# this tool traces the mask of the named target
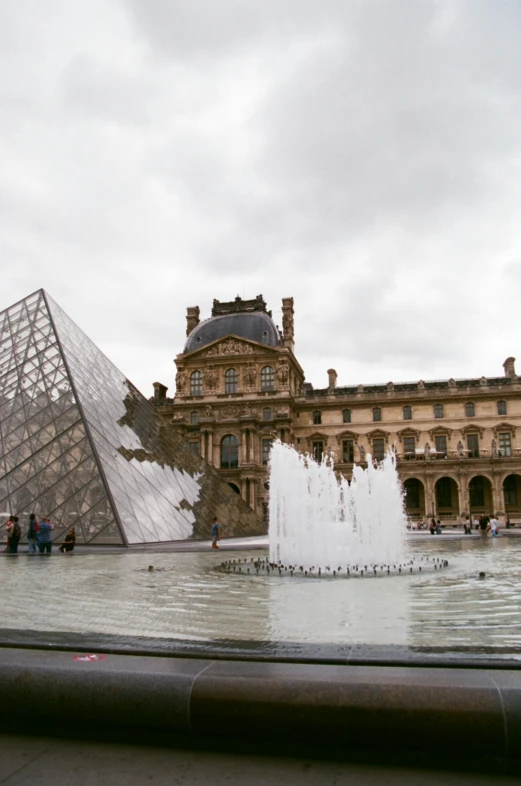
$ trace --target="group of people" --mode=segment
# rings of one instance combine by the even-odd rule
[[[35,513],[30,514],[28,527],[26,535],[27,541],[27,552],[31,554],[51,554],[53,542],[52,537],[52,532],[54,529],[54,525],[46,515],[38,522]],[[22,535],[21,527],[18,516],[10,516],[5,526],[6,532],[7,544],[4,550],[10,554],[14,554],[18,553],[18,548]],[[68,553],[73,551],[76,539],[75,528],[73,527],[68,530],[66,537],[59,547],[60,552],[64,553]]]
[[[491,517],[484,515],[479,518],[475,518],[473,524],[470,518],[465,519],[463,525],[465,534],[472,534],[472,527],[480,533],[481,537],[486,538],[490,532],[493,538],[498,536],[500,523],[495,516]],[[442,527],[440,519],[436,519],[432,517],[428,528],[431,535],[442,534]],[[422,520],[416,525],[416,529],[420,530],[427,529],[427,524]]]

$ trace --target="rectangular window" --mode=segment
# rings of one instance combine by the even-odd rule
[[[343,440],[342,444],[343,460],[344,463],[354,463],[354,440],[350,439],[351,440]]]
[[[273,439],[262,439],[262,461],[263,465],[267,465],[269,461],[269,457],[273,443]]]
[[[433,410],[434,408],[434,417],[437,418],[443,418],[443,405],[441,404],[435,404]]]
[[[416,447],[416,440],[414,436],[412,437],[404,437],[404,453],[407,455],[415,455]]]
[[[324,450],[324,445],[323,441],[314,441],[312,444],[312,450],[314,458],[318,461],[321,461],[323,456]]]
[[[479,457],[479,438],[478,434],[468,434],[467,438],[468,458],[475,458]]]
[[[435,446],[438,457],[442,458],[446,458],[447,454],[447,437],[444,435],[435,436]]]
[[[189,451],[193,454],[198,455],[200,455],[200,442],[198,441],[189,441],[188,444]]]
[[[511,434],[508,432],[504,433],[499,433],[499,451],[501,456],[512,456],[511,439]]]
[[[380,461],[383,460],[385,454],[384,447],[384,438],[376,438],[372,440],[373,452],[373,458]]]
[[[315,425],[319,425],[322,423],[321,416],[321,412],[319,411],[314,411],[313,414],[313,424]]]

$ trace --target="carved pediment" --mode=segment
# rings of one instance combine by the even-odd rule
[[[229,357],[238,357],[254,355],[260,352],[264,354],[267,352],[276,356],[277,352],[276,349],[254,341],[246,340],[240,337],[233,335],[229,335],[199,349],[195,349],[190,353],[190,357],[212,358]]]
[[[493,427],[493,432],[496,437],[499,433],[504,432],[510,432],[514,437],[516,432],[516,426],[507,422],[503,422]]]
[[[339,446],[343,440],[353,440],[355,444],[359,444],[358,443],[359,434],[348,430],[346,430],[336,435],[337,442],[338,442]]]
[[[476,424],[470,424],[460,429],[461,433],[465,435],[472,433],[479,433],[479,436],[482,437],[484,432],[484,428]]]
[[[414,437],[418,443],[421,432],[418,430],[409,427],[401,430],[396,433],[401,443],[405,437]]]
[[[432,441],[437,436],[445,436],[450,439],[451,434],[453,430],[444,426],[438,426],[428,431]]]
[[[387,443],[390,435],[390,433],[381,429],[376,429],[366,434],[367,438],[371,440],[381,438],[385,439],[386,444]]]
[[[321,441],[322,441],[327,444],[328,439],[328,435],[324,433],[320,432],[317,431],[307,437],[308,442]]]

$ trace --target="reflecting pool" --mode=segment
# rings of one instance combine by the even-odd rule
[[[3,593],[0,608],[0,628],[167,638],[204,642],[226,640],[344,645],[349,644],[402,645],[410,647],[472,648],[475,652],[495,650],[516,655],[521,646],[521,538],[503,536],[495,540],[424,538],[411,542],[412,557],[446,557],[451,565],[441,573],[359,578],[318,580],[295,577],[226,575],[214,569],[226,557],[259,557],[260,551],[201,553],[139,553],[124,551],[111,554],[88,554],[6,557],[0,560]],[[479,579],[480,570],[487,575]]]

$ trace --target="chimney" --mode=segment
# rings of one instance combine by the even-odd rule
[[[199,306],[194,306],[192,307],[187,307],[187,314],[186,318],[187,322],[186,335],[188,337],[194,329],[200,322],[200,311]]]
[[[157,402],[165,400],[168,387],[158,382],[153,383],[154,391],[154,401]]]
[[[331,391],[332,390],[336,388],[337,373],[335,369],[330,369],[327,371],[328,375],[328,387]]]
[[[282,319],[283,329],[284,345],[288,347],[293,353],[294,349],[294,309],[293,307],[294,301],[292,297],[282,299]]]
[[[503,364],[505,375],[506,377],[514,379],[516,378],[515,365],[515,357],[508,357]]]

